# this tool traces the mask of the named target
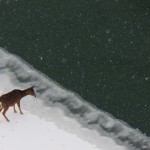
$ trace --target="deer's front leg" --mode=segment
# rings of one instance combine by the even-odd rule
[[[20,102],[21,101],[17,102],[18,107],[20,112],[20,114],[24,114],[23,113],[20,107]]]
[[[17,112],[15,108],[15,103],[13,107],[14,109],[14,113],[18,113]]]

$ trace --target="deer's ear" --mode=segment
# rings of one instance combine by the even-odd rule
[[[30,87],[32,88],[36,87],[34,86]]]

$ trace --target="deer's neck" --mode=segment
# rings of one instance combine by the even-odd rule
[[[27,93],[27,89],[23,90],[22,91],[22,97],[24,97],[28,95]]]

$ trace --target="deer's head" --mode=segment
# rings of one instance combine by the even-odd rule
[[[36,96],[36,95],[34,91],[34,87],[36,86],[33,86],[27,89],[26,90],[26,94],[29,95],[37,97]]]

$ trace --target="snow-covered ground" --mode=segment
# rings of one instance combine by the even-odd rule
[[[76,121],[72,119],[65,116],[62,111],[57,108],[53,107],[54,108],[45,107],[39,99],[29,96],[22,98],[21,104],[24,113],[22,116],[19,112],[16,114],[14,113],[12,108],[10,107],[6,115],[10,120],[9,124],[1,114],[0,121],[0,150],[40,150],[51,150],[49,149],[56,150],[126,150],[126,148],[115,143],[111,138],[107,137],[101,136],[97,133],[95,131],[84,128]],[[0,76],[0,94],[5,93],[10,91],[11,89],[18,88],[18,84],[16,87],[11,80],[11,76],[1,73]],[[42,117],[40,117],[40,113]]]

